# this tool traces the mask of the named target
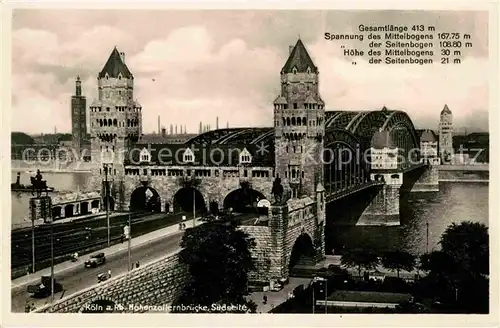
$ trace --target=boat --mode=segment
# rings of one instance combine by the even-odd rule
[[[15,183],[11,183],[11,191],[22,192],[34,192],[35,190],[32,185],[28,185],[26,186],[20,183],[20,177],[21,173],[19,171],[17,174],[16,181]],[[55,188],[51,187],[47,187],[46,190],[48,192],[54,192],[55,190]]]

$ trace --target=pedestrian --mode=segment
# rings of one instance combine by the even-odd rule
[[[183,224],[181,223],[179,223],[179,230],[183,230]]]
[[[139,264],[140,265],[138,260],[136,263],[136,268],[139,268]]]
[[[124,236],[123,233],[120,237],[121,241],[122,245],[124,241]]]
[[[30,267],[27,267],[26,275],[30,275]]]
[[[186,225],[184,222],[182,225],[182,229],[185,230],[186,229]]]
[[[111,278],[111,271],[109,268],[108,273],[108,279]]]
[[[35,305],[36,304],[32,303],[30,308],[30,312],[36,310]]]
[[[28,313],[31,311],[31,307],[29,303],[29,300],[26,300],[25,308],[25,312]]]
[[[264,294],[263,299],[263,304],[267,304],[267,299],[268,299],[266,294],[265,296]]]

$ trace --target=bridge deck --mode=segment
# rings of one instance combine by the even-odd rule
[[[347,196],[362,190],[372,187],[372,186],[383,185],[386,183],[382,181],[368,181],[368,182],[361,184],[351,186],[341,189],[336,190],[332,192],[327,191],[326,196],[326,198],[327,202],[331,202]],[[328,184],[324,189],[328,190]]]

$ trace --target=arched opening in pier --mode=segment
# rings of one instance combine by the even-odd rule
[[[82,202],[80,205],[80,213],[81,215],[85,215],[90,213],[89,207],[89,203],[87,202]]]
[[[62,217],[61,216],[61,212],[62,208],[59,206],[54,206],[52,209],[52,216],[54,219]]]
[[[206,213],[206,207],[204,198],[202,194],[198,189],[191,187],[185,187],[178,190],[174,196],[173,201],[174,212],[193,212],[193,208],[197,212]]]
[[[91,206],[92,210],[95,209],[99,209],[99,200],[94,200],[92,201],[91,202]]]
[[[296,272],[302,268],[307,267],[311,267],[316,264],[315,257],[315,251],[311,237],[306,233],[302,233],[296,240],[291,252],[289,264],[289,272],[292,277]]]
[[[158,213],[161,212],[161,199],[157,191],[153,188],[145,186],[142,186],[137,188],[132,192],[130,200],[130,211],[135,212],[154,212]]]
[[[73,217],[74,215],[74,206],[73,204],[69,204],[64,207],[64,209],[65,215],[63,216],[68,217]]]
[[[231,209],[237,213],[252,213],[267,214],[268,209],[267,202],[262,200],[266,200],[265,196],[261,193],[249,187],[242,186],[241,188],[234,190],[227,195],[224,200],[223,205],[225,210]]]

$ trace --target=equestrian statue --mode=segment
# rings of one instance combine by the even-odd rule
[[[39,169],[38,169],[35,177],[31,177],[32,191],[32,195],[35,195],[35,191],[37,195],[37,197],[40,197],[43,191],[44,192],[45,190],[46,195],[48,195],[49,189],[47,186],[47,182],[44,180],[42,180],[42,176]]]

